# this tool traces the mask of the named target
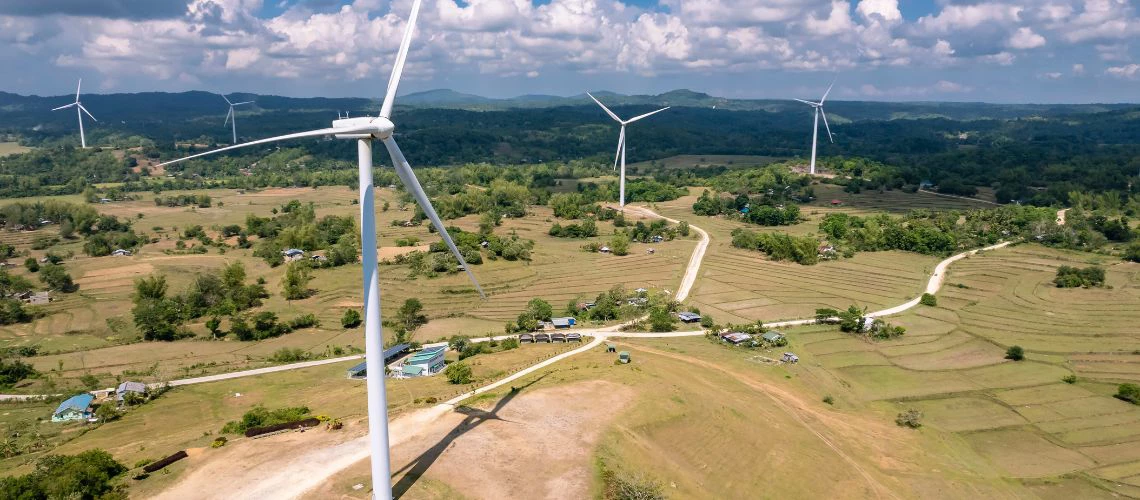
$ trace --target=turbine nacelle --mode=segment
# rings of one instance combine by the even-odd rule
[[[388,139],[393,135],[394,129],[394,125],[392,121],[387,118],[381,117],[360,117],[356,118],[345,118],[336,120],[332,122],[332,129],[342,129],[351,130],[351,132],[341,133],[334,133],[335,137],[339,139],[353,139],[374,138],[382,140]]]

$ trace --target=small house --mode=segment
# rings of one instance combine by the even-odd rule
[[[534,342],[537,343],[539,342],[552,343],[550,334],[544,333],[536,333],[534,336]]]
[[[798,363],[799,357],[794,354],[790,352],[785,352],[780,360],[786,363]]]
[[[147,394],[147,386],[140,382],[126,381],[119,384],[115,391],[115,398],[119,405],[123,404],[128,394],[134,394],[143,397]]]
[[[761,338],[766,342],[770,344],[780,344],[786,342],[784,335],[779,332],[774,331],[770,331],[761,335]]]
[[[619,361],[624,364],[628,364],[631,360],[629,351],[623,351],[619,353]]]
[[[529,342],[534,343],[535,341],[534,337],[532,334],[528,333],[523,333],[519,335],[519,341],[520,343],[525,342]]]
[[[120,257],[127,256],[131,256],[132,252],[128,250],[124,249],[117,249],[111,252],[112,257],[113,256]]]
[[[660,243],[664,241],[664,237],[660,235],[656,235],[651,238],[651,242],[656,243]]]
[[[727,342],[737,345],[750,341],[753,337],[749,334],[741,332],[729,332],[721,335],[721,338]]]
[[[100,198],[99,201],[99,203],[104,204],[110,203],[112,200],[108,198]]]
[[[51,302],[50,292],[46,291],[40,291],[42,292],[37,292],[21,300],[26,303],[30,305],[45,305]]]
[[[571,317],[561,317],[557,318],[552,318],[550,323],[552,324],[555,329],[566,329],[570,328],[576,324],[575,318]]]
[[[607,246],[602,246],[599,250],[600,253],[604,253],[606,254],[611,253],[612,250]]]
[[[54,222],[48,219],[41,219],[39,222],[40,225],[50,225]]]
[[[286,261],[294,261],[299,260],[304,257],[304,251],[299,249],[293,248],[282,250],[282,254]]]
[[[566,337],[566,333],[557,332],[550,334],[552,344],[554,341],[566,343]]]
[[[677,314],[677,315],[680,320],[685,323],[695,323],[701,321],[701,316],[698,314],[690,312],[681,312]]]
[[[92,416],[91,405],[94,399],[93,395],[86,393],[73,396],[61,403],[52,416],[52,422],[59,422],[84,420]]]
[[[565,335],[565,341],[568,342],[573,341],[578,342],[582,342],[582,337],[580,333],[570,332]]]
[[[842,205],[842,201],[837,199],[833,199],[831,202],[831,205],[834,206],[838,206]]]
[[[316,264],[322,264],[328,261],[327,257],[324,255],[313,255],[310,257],[310,261]]]

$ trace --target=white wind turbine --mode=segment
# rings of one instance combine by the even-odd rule
[[[236,121],[235,106],[250,104],[254,101],[252,101],[233,103],[223,94],[222,96],[230,107],[224,124],[232,124],[233,144],[237,145],[236,138]]]
[[[407,190],[412,194],[473,282],[480,295],[485,295],[450,236],[402,152],[393,137],[394,125],[390,119],[393,105],[421,4],[421,0],[415,0],[389,82],[379,117],[344,118],[336,120],[330,128],[297,133],[239,144],[169,162],[163,165],[211,154],[243,147],[301,138],[328,136],[357,141],[361,218],[361,237],[365,314],[367,388],[372,478],[375,498],[390,499],[392,495],[390,479],[391,473],[387,413],[380,302],[377,268],[377,244],[372,161],[374,141],[381,140],[391,157],[394,168]]]
[[[619,201],[619,207],[624,210],[625,200],[626,158],[626,144],[625,140],[626,132],[626,126],[647,117],[669,109],[669,107],[667,107],[626,120],[620,118],[591,94],[587,91],[587,95],[597,103],[611,118],[621,125],[614,167],[616,171],[620,162]]]
[[[824,103],[836,80],[833,81],[821,99],[818,103],[800,99],[794,99],[797,101],[808,105],[814,108],[814,117],[813,134],[812,149],[810,167],[810,174],[814,175],[815,173],[818,131],[818,122],[822,113],[824,123],[827,130],[830,142],[835,143],[827,121],[826,114],[823,109]]]
[[[60,107],[55,108],[51,111],[55,111],[73,107],[77,107],[77,112],[79,127],[81,138],[81,147],[86,148],[85,136],[83,126],[83,121],[82,117],[85,112],[92,120],[97,122],[98,120],[86,110],[80,102],[80,92],[82,79],[80,78],[77,87],[76,97],[74,102]]]

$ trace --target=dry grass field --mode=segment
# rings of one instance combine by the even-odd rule
[[[129,257],[85,257],[80,242],[66,242],[49,250],[75,255],[64,263],[80,287],[78,293],[57,295],[58,300],[45,307],[47,315],[31,324],[0,327],[0,346],[36,345],[42,352],[59,353],[32,359],[38,370],[53,370],[54,383],[73,387],[80,376],[91,374],[107,385],[126,375],[160,380],[264,366],[275,351],[284,347],[299,348],[315,355],[326,355],[334,348],[363,348],[362,330],[344,331],[338,322],[345,308],[361,307],[360,266],[316,270],[310,286],[318,292],[308,299],[287,302],[280,295],[284,267],[271,268],[249,250],[231,249],[191,255],[167,255],[163,249],[173,249],[178,232],[199,223],[209,231],[226,224],[244,224],[247,214],[270,216],[270,210],[294,199],[315,204],[317,215],[356,215],[355,193],[345,187],[274,189],[243,193],[233,190],[210,190],[213,204],[208,209],[155,207],[151,193],[141,194],[143,199],[99,205],[101,212],[135,220],[135,229],[161,239]],[[634,244],[626,257],[584,253],[580,248],[588,240],[558,239],[546,235],[553,220],[548,207],[533,207],[525,218],[505,220],[498,234],[516,234],[536,241],[532,261],[488,261],[472,268],[488,293],[486,301],[479,298],[464,273],[410,279],[408,266],[381,265],[382,310],[393,312],[408,298],[420,299],[431,322],[416,333],[415,340],[426,342],[461,334],[477,336],[502,333],[504,323],[515,319],[532,297],[547,299],[560,312],[571,300],[593,296],[618,284],[628,288],[675,289],[696,239],[652,244],[656,252],[648,256],[645,245]],[[181,292],[198,274],[214,272],[233,260],[243,262],[251,279],[263,276],[272,295],[261,309],[276,312],[283,320],[313,312],[323,326],[256,343],[187,341],[165,344],[131,343],[137,339],[130,312],[134,280],[153,273],[167,275],[172,291]],[[395,191],[378,190],[378,205],[388,200],[392,209],[376,214],[382,254],[392,256],[404,249],[395,246],[395,240],[412,236],[427,244],[439,240],[427,227],[392,227],[391,221],[408,219],[412,212],[399,210]],[[55,235],[56,228],[50,226],[34,232],[0,232],[0,243],[11,243],[39,258],[46,251],[29,249],[36,237]],[[476,216],[448,222],[468,230],[477,230]],[[598,241],[605,241],[614,230],[610,223],[600,223]],[[18,390],[35,393],[45,380],[28,381]],[[200,322],[189,327],[201,337],[208,335]],[[12,272],[28,275],[20,266]]]
[[[27,152],[33,149],[14,142],[0,142],[0,157]]]

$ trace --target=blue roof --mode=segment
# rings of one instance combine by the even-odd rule
[[[69,409],[75,409],[81,412],[85,412],[90,406],[94,399],[93,395],[84,392],[83,394],[75,395],[61,403],[55,412],[57,415]]]
[[[383,352],[383,356],[386,361],[392,357],[403,353],[410,349],[410,344],[404,343],[390,347]]]
[[[361,373],[366,371],[367,365],[367,361],[362,361],[362,362],[354,366],[348,370],[351,373]]]
[[[285,255],[291,255],[302,254],[305,252],[302,250],[294,248],[289,248],[291,249],[284,250],[283,253]]]
[[[572,325],[574,321],[573,318],[552,318],[552,324],[556,326],[568,326]]]

